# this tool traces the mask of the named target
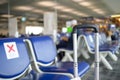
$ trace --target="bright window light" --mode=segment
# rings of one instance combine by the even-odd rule
[[[63,33],[66,33],[67,32],[67,28],[65,27],[63,27],[62,30]]]
[[[37,26],[26,26],[26,34],[32,34],[37,35],[43,32],[43,27]]]

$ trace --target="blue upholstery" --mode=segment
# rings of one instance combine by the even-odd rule
[[[59,64],[59,68],[56,66],[55,65],[50,67],[40,67],[41,70],[45,72],[61,72],[74,74],[73,66],[74,68],[73,62],[63,62],[61,63],[57,63],[58,66]],[[78,72],[80,73],[78,73],[81,78],[86,72],[87,72],[89,68],[89,64],[83,61],[84,62],[79,62],[78,65]]]
[[[99,51],[109,51],[113,53],[115,53],[116,52],[118,48],[116,44],[115,43],[111,44],[110,44],[103,42],[102,44],[102,41],[99,37]],[[95,39],[93,34],[92,33],[88,34],[85,33],[84,35],[85,35],[87,41],[89,46],[90,46],[91,50],[94,51],[95,49]],[[91,38],[90,39],[90,37],[91,37]]]
[[[71,78],[65,75],[60,74],[56,74],[42,73],[38,73],[33,70],[28,74],[28,75],[24,77],[19,79],[20,80],[71,80]]]
[[[100,51],[110,51],[114,54],[118,49],[117,44],[115,47],[115,44],[111,44],[105,43],[99,46],[100,48],[99,47]]]
[[[54,60],[55,56],[56,58],[56,51],[57,53],[56,48],[55,46],[54,43],[53,43],[51,38],[46,36],[42,36],[40,37],[38,36],[34,37],[36,36],[28,38],[31,40],[33,47],[35,55],[37,61],[45,64],[49,63]],[[54,46],[50,46],[53,45],[54,45]]]
[[[104,47],[109,48],[113,50],[113,48],[116,52],[119,48],[119,41],[118,40],[110,41],[108,42],[105,34],[104,33],[100,33],[100,40],[99,38],[100,43],[100,47],[102,47],[106,48]]]
[[[28,67],[30,62],[29,61],[29,57],[28,57],[25,45],[22,39],[12,38],[8,38],[6,39],[1,39],[0,42],[0,78],[8,79],[16,77],[22,74]],[[11,42],[15,42],[16,44],[19,56],[15,58],[9,59],[7,58],[4,45],[6,43],[10,43]]]
[[[60,75],[56,74],[57,75],[51,74],[40,74],[38,79],[36,80],[70,80],[70,78],[69,77],[64,75]]]
[[[57,53],[55,46],[55,44],[54,44],[52,39],[48,36],[38,36],[36,37],[30,37],[29,40],[31,41],[33,49],[34,49],[34,54],[36,58],[37,63],[40,63],[45,64],[50,62],[54,60],[57,54],[56,51]],[[73,66],[73,62],[65,62],[63,63],[61,62],[56,64],[60,66],[54,66],[42,67],[43,71],[48,72],[65,73],[63,72],[68,73],[72,73],[70,74],[74,75],[73,72],[74,72],[73,69],[74,69]],[[88,70],[89,68],[89,64],[85,62],[80,62],[82,63],[78,63],[78,66],[79,72],[78,72],[80,77],[84,75]]]
[[[91,50],[94,50],[95,48],[95,47],[94,34],[92,33],[84,33],[85,36],[89,46],[90,46]]]

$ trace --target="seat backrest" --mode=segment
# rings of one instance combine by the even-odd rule
[[[95,49],[95,39],[93,38],[95,38],[93,33],[88,33],[90,34],[86,33],[84,34],[86,42],[91,49]]]
[[[106,43],[107,42],[107,38],[105,34],[106,33],[101,32],[103,33],[99,33],[100,37],[100,41],[103,43]]]
[[[48,64],[54,61],[57,54],[56,47],[54,43],[52,38],[49,36],[36,36],[28,38],[30,41],[32,45],[32,46],[31,50],[32,48],[37,62],[40,63],[44,64]]]
[[[29,68],[29,64],[30,64],[29,58],[28,56],[26,47],[23,41],[23,39],[17,38],[7,38],[5,39],[1,39],[0,42],[0,79],[10,79],[12,80],[18,78],[26,73]]]

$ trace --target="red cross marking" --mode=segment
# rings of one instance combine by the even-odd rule
[[[9,54],[11,51],[15,52],[15,50],[13,48],[14,45],[12,44],[11,46],[9,45],[6,46],[9,48],[9,52],[8,50]]]

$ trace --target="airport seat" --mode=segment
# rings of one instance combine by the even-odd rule
[[[72,50],[74,49],[68,47],[66,48],[59,48],[57,51],[58,54],[61,54],[61,52],[64,52],[64,55],[61,60],[63,62],[70,61],[74,61],[73,56],[74,51]]]
[[[4,39],[0,39],[0,67],[1,65],[0,70],[0,80],[71,80],[70,77],[60,74],[62,75],[56,74],[43,74],[41,73],[39,74],[32,70],[31,69],[30,60],[28,55],[28,51],[27,50],[26,45],[23,40],[24,39],[16,38],[8,38]]]
[[[35,37],[29,37],[29,38],[25,40],[30,50],[31,55],[30,53],[31,57],[32,56],[31,58],[34,71],[35,70],[40,73],[42,72],[46,73],[50,73],[63,74],[68,76],[72,78],[74,78],[74,73],[73,75],[74,71],[73,62],[56,62],[56,64],[53,63],[55,63],[55,59],[57,54],[56,47],[52,39],[48,36],[37,36]],[[78,67],[79,71],[78,69],[79,76],[80,78],[85,75],[87,71],[88,71],[90,66],[89,65],[88,63],[84,62],[78,62]],[[55,65],[52,65],[53,64]]]
[[[117,40],[107,41],[107,37],[106,37],[105,33],[100,33],[99,39],[100,37],[100,43],[101,47],[109,47],[113,48],[116,52],[113,53],[119,53],[119,51],[120,45],[119,40]]]
[[[89,58],[89,54],[87,53],[90,53],[94,54],[95,52],[95,45],[94,34],[92,33],[88,33],[90,34],[86,33],[81,35],[80,35],[78,39],[79,42],[77,43],[79,44],[78,47],[82,49],[80,50],[86,50],[89,52],[81,53],[83,55],[87,55]],[[113,46],[109,47],[111,46],[107,47],[109,46],[105,47],[107,46],[101,46],[99,42],[99,50],[101,62],[107,67],[105,68],[112,70],[113,69],[109,62],[107,61],[106,56],[108,55],[115,61],[117,61],[117,57],[114,53],[116,50]],[[83,43],[84,41],[84,45]]]
[[[57,40],[58,38],[57,42],[57,46],[56,44],[57,48],[57,53],[60,53],[57,55],[60,55],[62,51],[63,53],[64,51],[64,57],[63,55],[61,60],[62,62],[67,61],[73,61],[73,57],[71,56],[73,53],[73,48],[72,47],[68,47],[69,43],[68,41],[61,40],[61,37],[63,37],[63,36],[69,38],[71,37],[69,35],[69,37],[65,35],[61,34],[61,36],[60,35],[57,35]],[[73,46],[72,44],[71,46]]]
[[[73,53],[75,52],[73,51],[73,36],[72,35],[69,38],[68,42],[67,42],[67,46],[65,47],[58,48],[58,50],[57,51],[59,54],[60,52],[64,52],[65,55],[64,56],[61,61],[65,62],[64,61],[73,61],[74,59],[73,59]],[[78,36],[83,33],[83,30],[80,29],[77,29],[77,34]],[[79,50],[78,50],[78,56],[80,56],[80,53]],[[79,48],[78,49],[79,49]],[[83,53],[84,53],[84,52]]]
[[[6,79],[12,80],[20,78],[29,72],[30,68],[30,63],[29,58],[27,53],[26,48],[22,39],[12,38],[6,38],[4,39],[0,39],[0,80],[5,80],[3,79],[8,80]]]

